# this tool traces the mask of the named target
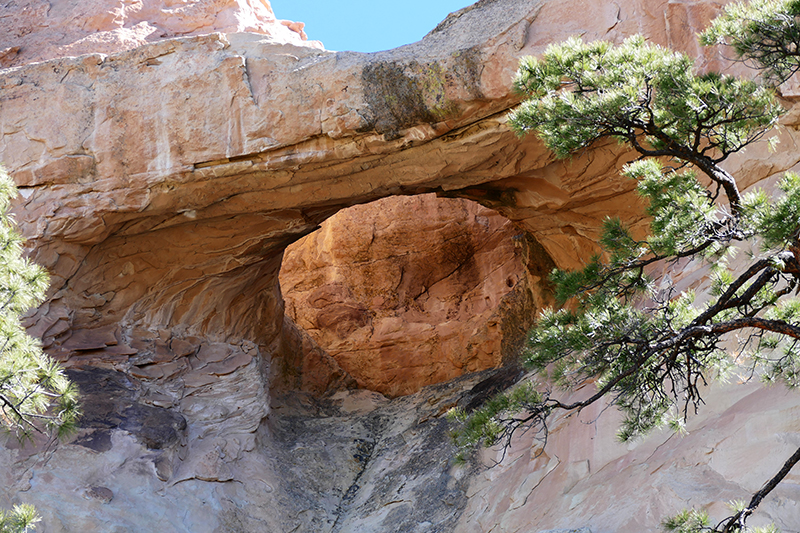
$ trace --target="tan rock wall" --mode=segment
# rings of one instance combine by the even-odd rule
[[[323,47],[318,41],[308,42],[301,23],[276,19],[269,3],[263,0],[218,0],[214,1],[182,0],[17,0],[3,7],[6,11],[0,19],[0,69],[55,58],[99,53],[106,54],[134,48],[151,42],[182,36],[205,34],[213,32],[245,32],[262,34],[276,41],[317,48]]]
[[[748,501],[779,469],[800,444],[800,426],[796,415],[800,396],[781,387],[765,388],[756,383],[717,387],[704,393],[707,403],[687,426],[688,433],[685,437],[664,430],[637,442],[622,445],[616,438],[619,418],[613,410],[603,412],[603,406],[596,406],[578,415],[556,421],[551,425],[546,447],[531,433],[521,436],[504,458],[500,450],[485,450],[481,459],[488,466],[502,459],[500,466],[488,468],[474,478],[468,491],[468,504],[454,530],[460,533],[568,530],[587,528],[593,533],[660,531],[660,521],[686,508],[694,507],[708,511],[714,523],[731,514],[727,503],[736,500]],[[751,521],[753,526],[774,522],[783,531],[796,531],[800,522],[799,490],[800,473],[792,472],[759,509]]]
[[[598,146],[569,161],[556,161],[532,138],[519,140],[505,127],[505,111],[518,100],[508,88],[519,57],[575,34],[618,41],[640,31],[656,42],[695,52],[694,35],[717,8],[716,2],[637,0],[603,3],[584,0],[490,0],[453,14],[421,42],[378,54],[330,53],[298,41],[297,32],[268,36],[276,24],[265,4],[209,1],[176,5],[135,3],[83,12],[80,3],[19,3],[4,23],[0,85],[0,158],[22,188],[15,214],[30,244],[30,255],[53,273],[49,300],[27,320],[32,332],[43,336],[48,351],[100,386],[88,395],[92,403],[122,395],[82,428],[75,441],[44,450],[3,449],[0,504],[30,501],[45,510],[45,531],[140,530],[187,531],[263,530],[334,531],[397,531],[398,524],[427,528],[422,517],[437,494],[447,494],[448,509],[429,514],[452,526],[462,508],[468,527],[526,529],[589,525],[595,533],[655,530],[663,509],[717,501],[754,441],[762,449],[782,450],[797,438],[792,397],[740,388],[720,389],[718,409],[696,423],[718,425],[713,450],[647,441],[640,449],[662,462],[612,447],[605,426],[564,425],[547,452],[548,463],[529,459],[526,442],[496,470],[469,481],[472,471],[456,471],[442,454],[425,463],[427,477],[414,477],[415,449],[442,450],[447,434],[440,415],[463,399],[462,391],[397,399],[388,410],[376,409],[382,398],[342,392],[334,408],[303,395],[273,412],[269,406],[275,355],[299,345],[317,354],[309,361],[290,361],[293,368],[329,368],[306,384],[315,392],[352,382],[342,368],[284,319],[278,279],[282,250],[341,209],[391,196],[429,193],[475,200],[526,230],[524,255],[550,258],[561,267],[579,266],[592,251],[599,222],[611,212],[639,224],[640,204],[616,171],[629,157],[613,145]],[[726,163],[755,183],[798,164],[797,151],[785,148],[776,157],[757,148]],[[753,406],[780,432],[741,431],[739,410],[753,420]],[[742,485],[747,491],[773,471],[767,460],[754,463]],[[93,39],[121,52],[65,57]],[[137,20],[147,5],[153,7],[151,25],[171,35],[198,34],[162,40]],[[782,147],[797,146],[796,111],[787,118]],[[609,506],[609,494],[630,494],[630,479],[639,484],[630,506]],[[41,38],[50,19],[67,33],[48,42]],[[646,483],[672,468],[670,491]],[[157,439],[145,428],[153,419],[173,433]],[[317,479],[339,460],[343,478]],[[523,273],[532,290],[545,273],[532,269]],[[548,491],[535,490],[554,462]],[[621,522],[615,510],[632,512],[638,521]],[[357,433],[347,434],[354,408],[359,418]],[[682,281],[702,280],[701,271],[691,271]],[[295,499],[314,483],[313,498]],[[255,29],[261,33],[197,34]],[[309,438],[302,427],[321,427]],[[258,11],[261,21],[241,22]],[[706,65],[719,60],[705,51]]]
[[[120,320],[151,328],[185,326],[218,339],[247,335],[265,346],[273,341],[280,322],[274,298],[262,301],[258,291],[242,291],[254,278],[264,287],[275,282],[273,260],[288,241],[309,231],[339,208],[389,195],[442,190],[452,195],[474,197],[535,232],[555,261],[564,266],[590,248],[592,231],[609,207],[597,202],[604,197],[618,205],[627,201],[618,195],[631,187],[592,173],[613,166],[616,155],[597,152],[576,164],[553,163],[534,140],[519,141],[503,126],[503,115],[493,115],[515,102],[507,86],[518,56],[564,34],[565,27],[529,23],[546,13],[551,3],[493,2],[451,18],[423,42],[382,54],[330,53],[271,41],[255,34],[214,35],[167,40],[110,56],[93,55],[3,70],[1,152],[25,196],[18,216],[39,260],[54,273],[54,315],[40,318],[46,323],[62,322],[71,329],[104,326]],[[626,7],[623,33],[663,25],[663,20],[635,16],[637,4]],[[45,98],[52,113],[33,112]],[[139,251],[127,259],[119,248]],[[222,296],[204,299],[212,289]],[[399,87],[402,99],[391,95]]]

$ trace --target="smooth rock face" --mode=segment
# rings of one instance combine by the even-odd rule
[[[420,387],[445,381],[466,373],[495,367],[515,356],[536,308],[527,286],[522,257],[523,244],[520,230],[500,215],[471,201],[422,196],[394,197],[341,211],[323,223],[321,230],[286,248],[280,277],[287,315],[306,332],[357,381],[358,386],[392,397],[418,391]]]
[[[691,441],[657,435],[629,451],[613,441],[614,420],[568,419],[554,423],[546,452],[537,456],[526,434],[495,469],[457,470],[449,463],[443,412],[462,401],[470,405],[519,377],[512,368],[499,377],[468,376],[390,401],[370,392],[341,390],[369,379],[382,385],[380,373],[348,373],[348,345],[340,362],[319,343],[366,320],[355,294],[327,315],[290,303],[298,323],[321,325],[319,342],[286,315],[278,280],[284,250],[341,209],[389,197],[437,193],[439,197],[471,199],[520,227],[523,301],[544,302],[546,266],[578,267],[592,254],[601,220],[610,214],[641,225],[641,204],[616,171],[631,157],[612,144],[594,147],[569,161],[555,161],[534,138],[519,139],[505,126],[505,112],[518,101],[509,86],[519,58],[572,35],[618,41],[640,32],[658,43],[701,54],[704,67],[723,64],[713,50],[698,51],[693,38],[719,7],[716,2],[633,0],[600,4],[586,0],[485,0],[451,15],[421,42],[378,54],[329,53],[302,40],[299,26],[277,24],[267,4],[206,0],[176,3],[12,2],[3,4],[0,83],[0,157],[21,188],[15,212],[32,256],[53,274],[48,300],[26,319],[30,330],[84,385],[88,416],[74,441],[21,449],[9,442],[0,454],[0,505],[33,502],[44,516],[43,531],[508,531],[588,528],[595,533],[655,531],[662,517],[692,502],[700,506],[750,495],[797,444],[796,397],[779,390],[732,386],[713,391],[714,404],[693,421]],[[772,154],[759,146],[726,162],[730,171],[762,184],[800,162],[795,149]],[[797,530],[794,485],[786,485],[764,508],[788,531]],[[438,278],[433,266],[411,277],[393,302]],[[796,108],[785,119],[781,147],[798,145]],[[685,286],[704,282],[702,268],[667,272]],[[427,298],[426,320],[454,308]],[[482,269],[489,286],[502,286],[489,267],[507,268],[504,259]],[[358,277],[358,269],[335,263],[323,271]],[[371,319],[414,318],[396,306]],[[321,400],[294,391],[277,398],[279,384],[325,397]],[[468,302],[483,291],[461,282]],[[334,300],[342,295],[324,283],[318,286]],[[460,372],[473,362],[468,358],[450,366]],[[295,257],[314,267],[307,250]],[[472,343],[467,329],[453,336]],[[477,221],[480,211],[469,211],[465,220]],[[425,383],[435,372],[409,380]],[[498,258],[512,251],[497,245]]]
[[[524,530],[532,525],[566,531],[585,527],[593,533],[659,531],[659,521],[691,506],[708,510],[714,523],[731,514],[726,503],[735,500],[748,501],[800,445],[796,414],[800,400],[796,392],[779,387],[766,389],[751,383],[712,389],[706,394],[707,405],[688,424],[688,434],[684,437],[665,431],[652,435],[643,441],[625,445],[615,440],[618,418],[612,411],[601,415],[602,406],[597,406],[569,420],[560,420],[552,425],[545,450],[531,433],[519,438],[500,466],[488,470],[474,478],[468,491],[469,503],[454,531],[472,533],[488,531],[509,532]],[[791,472],[753,516],[752,526],[774,522],[781,531],[796,531],[800,522],[800,472]],[[498,449],[484,452],[483,459],[488,465],[501,457]]]

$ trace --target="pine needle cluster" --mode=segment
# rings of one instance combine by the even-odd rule
[[[7,511],[0,509],[0,533],[27,533],[36,529],[36,524],[41,521],[34,507],[26,504],[14,506],[11,510]]]
[[[724,11],[700,36],[700,42],[705,45],[721,44],[730,47],[735,53],[737,57],[754,68],[761,70],[765,80],[774,85],[781,84],[798,71],[800,55],[800,0],[753,0],[749,2],[738,2],[727,5]]]
[[[526,99],[510,116],[511,127],[520,135],[534,133],[560,158],[568,157],[604,138],[616,139],[640,156],[623,170],[624,176],[635,181],[650,221],[649,234],[639,238],[620,219],[610,218],[603,223],[598,252],[581,270],[552,273],[558,308],[544,310],[530,336],[523,362],[544,382],[568,391],[593,382],[597,391],[584,401],[562,402],[552,391],[526,383],[472,413],[457,413],[456,443],[463,448],[479,443],[509,445],[516,430],[547,431],[547,420],[554,411],[578,411],[602,399],[613,401],[625,416],[618,435],[624,442],[666,425],[681,431],[687,418],[703,404],[702,391],[710,381],[726,376],[734,364],[748,366],[752,374],[800,386],[800,301],[794,295],[800,292],[800,175],[786,173],[773,196],[760,190],[743,194],[735,177],[723,166],[728,157],[763,139],[776,126],[783,109],[776,99],[774,84],[798,70],[800,0],[757,0],[728,7],[702,36],[704,43],[727,43],[745,61],[753,62],[765,72],[766,85],[718,73],[696,74],[692,58],[632,36],[619,45],[575,39],[549,46],[541,58],[523,58],[514,85]],[[683,533],[747,531],[746,519],[800,458],[800,449],[751,501],[714,526],[704,513],[690,509],[664,522],[665,529]],[[656,265],[674,264],[680,258],[705,263],[712,273],[711,289],[699,299],[692,290],[679,290],[668,280],[654,280],[648,275]],[[731,257],[746,253],[746,267],[732,267]]]
[[[80,413],[77,388],[68,380],[58,364],[43,353],[39,341],[29,336],[20,322],[21,315],[42,302],[49,282],[46,271],[23,256],[23,240],[16,230],[8,212],[11,199],[16,196],[16,188],[8,174],[0,167],[0,427],[20,440],[31,438],[35,432],[54,432],[60,436],[73,430]]]
[[[23,314],[43,301],[49,281],[46,271],[23,256],[23,239],[15,229],[13,221],[8,213],[11,201],[18,193],[13,181],[4,169],[0,166],[0,430],[23,442],[32,438],[37,433],[64,436],[75,429],[80,412],[77,387],[67,379],[62,369],[43,352],[39,341],[29,336],[19,320]],[[35,530],[40,518],[32,505],[16,505],[10,510],[0,510],[0,533],[25,533]]]

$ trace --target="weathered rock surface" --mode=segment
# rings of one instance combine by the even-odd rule
[[[254,433],[246,448],[232,449],[233,440],[210,439],[208,422],[225,408],[226,399],[204,403],[206,425],[190,422],[188,426],[168,422],[177,431],[155,443],[150,440],[151,428],[135,423],[118,426],[119,411],[104,408],[110,401],[152,410],[141,403],[141,384],[119,372],[93,370],[72,374],[80,384],[94,383],[84,391],[92,412],[79,434],[96,434],[98,426],[107,432],[109,446],[92,445],[81,435],[70,444],[52,443],[45,454],[16,449],[0,454],[1,501],[24,501],[36,504],[44,519],[45,531],[51,532],[187,532],[239,532],[272,531],[345,532],[452,531],[466,505],[471,469],[454,465],[447,437],[449,426],[442,414],[455,405],[465,405],[515,380],[514,371],[492,371],[466,376],[392,401],[370,390],[342,391],[323,401],[303,393],[290,393],[275,399],[271,421]],[[168,409],[154,410],[167,416]]]
[[[422,196],[390,198],[344,210],[324,222],[320,230],[286,249],[280,277],[287,315],[306,332],[357,381],[359,386],[392,397],[417,391],[422,386],[443,382],[466,373],[494,367],[515,357],[536,309],[528,288],[522,262],[523,234],[503,216],[470,201]]]
[[[32,333],[84,383],[89,414],[75,441],[19,450],[9,443],[0,455],[0,505],[30,501],[45,515],[44,531],[416,531],[506,531],[590,528],[594,533],[654,531],[663,516],[691,502],[701,507],[730,497],[746,498],[797,443],[796,399],[780,390],[734,387],[711,391],[719,400],[694,421],[690,441],[659,435],[629,451],[612,442],[613,423],[583,424],[595,417],[558,422],[543,456],[522,438],[499,467],[480,473],[454,471],[445,461],[444,410],[460,401],[473,376],[460,377],[447,400],[434,388],[388,402],[364,392],[341,392],[325,400],[275,401],[275,377],[292,368],[295,386],[323,396],[360,380],[285,315],[278,279],[284,249],[341,209],[391,196],[427,194],[476,200],[524,229],[523,278],[534,302],[541,301],[541,265],[578,266],[593,251],[598,223],[609,214],[640,222],[640,204],[616,171],[629,157],[613,145],[598,146],[569,161],[556,161],[532,138],[518,140],[505,125],[505,111],[518,101],[508,88],[519,57],[575,34],[618,41],[639,31],[659,43],[702,54],[705,66],[721,65],[713,51],[698,51],[693,37],[719,6],[714,2],[631,0],[600,4],[583,0],[484,0],[447,18],[421,42],[378,54],[332,53],[310,46],[289,25],[283,34],[266,4],[206,0],[192,3],[106,3],[90,11],[79,3],[5,3],[0,79],[0,157],[21,187],[15,212],[33,257],[53,273],[48,301],[27,319]],[[790,149],[771,154],[758,148],[725,163],[755,183],[797,166],[800,154]],[[788,485],[764,507],[769,515],[781,509],[784,531],[798,531],[795,485]],[[797,146],[797,110],[787,115],[782,146]],[[71,57],[94,39],[109,45],[85,56]],[[702,282],[702,269],[684,272],[680,283]],[[65,36],[41,39],[50,24]],[[309,311],[295,307],[298,322]]]
[[[151,42],[177,37],[206,34],[213,32],[245,32],[261,34],[278,42],[322,48],[321,42],[306,40],[303,23],[276,19],[269,3],[261,0],[218,0],[214,1],[182,0],[7,0],[1,7],[3,14],[0,18],[0,69],[60,57],[113,53],[134,48]]]
[[[472,469],[454,464],[453,451],[447,440],[449,426],[443,414],[453,406],[467,404],[478,396],[486,397],[484,388],[514,382],[515,371],[488,371],[425,388],[415,394],[390,400],[377,393],[363,390],[339,392],[323,402],[296,393],[279,399],[274,411],[274,422],[269,427],[282,447],[277,466],[285,492],[287,512],[282,525],[284,531],[354,532],[395,532],[452,531],[468,501],[466,495]]]

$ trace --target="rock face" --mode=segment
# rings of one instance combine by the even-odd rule
[[[277,469],[284,494],[282,523],[277,531],[328,531],[333,533],[382,531],[391,532],[457,531],[456,525],[468,501],[467,490],[475,469],[452,464],[452,448],[447,444],[449,425],[443,414],[451,407],[485,399],[487,392],[512,383],[517,374],[506,370],[485,372],[461,377],[446,383],[428,387],[414,394],[392,400],[365,390],[339,392],[323,402],[296,395],[280,398],[275,405],[275,422],[269,426],[275,437],[272,453],[277,453]]]
[[[207,34],[213,32],[245,32],[262,34],[278,41],[300,46],[323,47],[318,41],[308,42],[301,23],[276,19],[268,2],[261,0],[220,0],[216,1],[180,0],[8,0],[2,8],[6,11],[0,19],[0,69],[60,57],[99,53],[112,53],[130,49],[155,41],[184,36]]]
[[[601,415],[602,406],[591,409],[572,420],[560,420],[552,426],[545,449],[529,434],[519,439],[500,466],[486,471],[475,477],[468,491],[469,503],[453,531],[469,533],[491,531],[505,532],[524,531],[529,527],[567,531],[584,527],[595,533],[659,531],[660,521],[686,507],[704,508],[716,520],[731,515],[727,503],[736,500],[746,501],[772,477],[800,444],[796,414],[800,399],[794,390],[767,389],[752,383],[706,392],[707,407],[687,425],[688,435],[682,436],[665,431],[628,445],[619,444],[615,439],[618,417]],[[783,531],[797,531],[800,523],[800,473],[792,472],[752,517],[753,526],[773,522]],[[482,458],[489,464],[501,458],[499,450],[488,450]]]
[[[432,195],[390,198],[341,211],[323,223],[321,230],[286,249],[280,277],[287,315],[304,330],[357,381],[358,386],[392,397],[418,391],[423,386],[443,382],[462,374],[495,367],[514,356],[535,312],[522,264],[522,236],[519,229],[499,214],[466,200],[438,199]]]
[[[555,161],[534,138],[517,139],[505,125],[505,112],[518,101],[509,88],[518,59],[574,34],[618,41],[634,33],[702,57],[703,66],[722,65],[713,51],[697,51],[693,36],[719,7],[715,2],[630,0],[600,4],[583,0],[485,0],[451,15],[420,42],[378,54],[331,53],[302,40],[300,25],[279,23],[265,3],[234,1],[88,3],[17,1],[3,5],[0,83],[0,157],[21,188],[15,211],[32,257],[53,274],[48,300],[27,318],[28,327],[83,386],[88,414],[73,441],[20,448],[9,442],[0,454],[0,506],[27,501],[38,506],[49,531],[505,531],[591,528],[594,533],[654,531],[662,517],[691,501],[700,506],[750,494],[798,440],[794,398],[780,391],[730,386],[715,392],[716,405],[695,420],[697,445],[659,434],[630,451],[612,442],[613,421],[560,420],[543,455],[522,438],[496,469],[456,469],[448,460],[443,413],[451,406],[471,403],[519,377],[513,367],[495,374],[468,375],[394,400],[346,387],[370,385],[396,395],[503,358],[503,342],[487,326],[501,314],[512,256],[519,256],[517,309],[530,309],[547,300],[542,280],[549,265],[578,266],[592,253],[600,221],[610,213],[640,224],[641,205],[616,170],[631,157],[612,145],[597,146],[568,161]],[[348,261],[319,262],[315,254],[336,255],[344,241],[357,259],[364,242],[344,231],[355,226],[365,239],[404,206],[415,205],[429,220],[429,235],[443,253],[448,241],[474,243],[485,237],[507,224],[489,208],[517,226],[519,249],[504,238],[488,254],[472,253],[483,286],[468,284],[467,268],[444,276],[458,258],[412,271],[384,296]],[[316,237],[315,250],[304,245],[287,253],[287,263],[308,265],[321,282],[288,282],[290,316],[286,316],[278,278],[285,249],[344,208],[392,197],[427,194],[475,201],[484,208],[459,203],[468,233],[453,232],[427,200],[402,199],[358,220],[344,215]],[[418,334],[440,335],[425,348],[440,370],[395,372],[414,387],[393,389],[384,366],[369,368],[393,339],[392,321],[399,318]],[[772,154],[758,147],[725,163],[755,184],[798,165],[800,155],[791,149]],[[767,515],[782,513],[786,531],[798,530],[791,484],[766,506]],[[798,115],[794,109],[786,117],[782,146],[796,146]],[[443,317],[452,311],[466,328],[450,336]],[[703,270],[687,269],[680,283],[703,282]],[[356,358],[357,345],[339,337],[345,331],[368,345]],[[365,253],[367,261],[385,258],[389,244]],[[460,304],[449,300],[444,286],[461,287]],[[474,352],[449,353],[451,342],[475,346]],[[393,235],[409,235],[398,212]],[[611,503],[608,494],[632,495]]]

